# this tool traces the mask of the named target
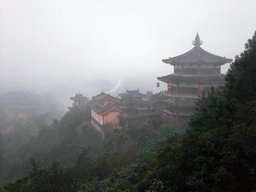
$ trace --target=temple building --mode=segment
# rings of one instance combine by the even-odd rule
[[[139,89],[135,90],[129,90],[127,89],[125,93],[118,94],[121,98],[128,97],[130,97],[139,101],[142,101],[143,99],[144,97],[145,99],[146,95],[139,92]]]
[[[221,73],[221,65],[232,62],[232,59],[227,59],[227,58],[218,56],[210,53],[201,48],[202,42],[197,34],[194,41],[191,42],[194,46],[191,50],[181,55],[167,59],[163,59],[162,61],[167,64],[174,66],[174,73],[166,76],[158,77],[157,79],[163,82],[167,83],[167,91],[163,92],[164,99],[160,104],[156,104],[156,108],[160,108],[162,117],[163,120],[172,124],[176,122],[185,121],[191,116],[194,110],[194,106],[195,102],[203,92],[206,94],[210,91],[212,87],[215,88],[224,84],[225,80],[225,75]]]
[[[70,97],[71,100],[74,101],[72,105],[73,105],[73,107],[69,107],[69,110],[71,110],[75,108],[84,108],[86,106],[86,102],[90,100],[86,97],[84,97],[82,93],[77,93],[74,97]]]
[[[93,99],[87,103],[91,110],[91,125],[99,131],[102,132],[104,138],[104,125],[109,124],[110,124],[114,127],[111,128],[118,128],[119,124],[119,118],[118,116],[123,113],[125,113],[121,108],[116,105],[116,103],[120,102],[120,100],[111,96],[110,94],[107,94],[103,92],[98,95],[91,98]]]

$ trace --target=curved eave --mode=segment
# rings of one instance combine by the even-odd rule
[[[167,59],[163,59],[162,62],[173,65],[178,64],[202,64],[202,63],[219,65],[223,65],[223,64],[232,62],[232,59],[230,59],[212,54],[206,51],[200,47],[198,48],[194,47],[189,51],[183,54]]]
[[[164,59],[161,61],[167,64],[173,65],[173,66],[177,65],[192,64],[210,64],[219,65],[223,65],[227,63],[230,63],[234,60],[232,59],[222,59],[224,60],[220,62],[216,62],[201,60],[199,60],[191,62],[181,62],[170,59]]]
[[[167,64],[172,64],[172,59],[162,59],[162,63],[163,62]]]
[[[163,82],[168,83],[180,84],[181,83],[197,83],[201,82],[210,83],[218,83],[222,84],[225,83],[225,75],[222,74],[217,76],[179,76],[171,74],[172,75],[169,75],[161,77],[157,77],[157,79]]]

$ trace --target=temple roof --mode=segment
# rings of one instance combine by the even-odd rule
[[[116,98],[115,98],[109,94],[107,94],[102,91],[102,93],[98,94],[100,95],[94,96],[92,97],[92,101],[98,101],[99,102],[106,99],[110,97],[111,98],[115,100],[116,100],[120,101]]]
[[[223,64],[232,62],[232,59],[228,59],[224,57],[218,56],[210,53],[201,48],[200,45],[202,44],[202,40],[201,42],[199,36],[197,33],[195,40],[196,41],[193,41],[194,48],[187,52],[178,56],[167,59],[165,59],[161,60],[165,63],[173,65],[178,64],[187,64],[204,63],[215,64],[222,65]]]
[[[130,96],[136,98],[140,98],[145,97],[145,94],[140,93],[139,90],[129,90],[131,91],[127,90],[126,91],[125,93],[117,94],[121,97],[126,96]]]
[[[169,75],[160,77],[157,77],[158,80],[168,83],[173,83],[177,84],[184,83],[196,83],[194,84],[201,83],[217,83],[223,84],[225,81],[225,75],[221,74],[217,75],[207,76],[202,75],[200,76],[194,76],[178,75],[173,74]]]
[[[101,114],[112,109],[115,109],[121,111],[123,110],[119,109],[120,108],[115,105],[116,104],[109,103],[106,105],[105,106],[101,105],[96,101],[93,102],[88,105],[94,112],[95,112],[99,114]]]
[[[105,93],[102,91],[103,92],[98,95],[92,97],[93,100],[100,101],[104,99],[105,99],[111,95]]]
[[[113,109],[117,110],[121,112],[123,110],[118,107],[117,107],[115,103],[109,103],[105,105],[103,104],[105,101],[110,99],[111,100],[115,102],[117,102],[121,101],[113,97],[109,94],[107,94],[102,91],[103,92],[96,96],[94,96],[91,98],[93,99],[88,102],[88,106],[94,111],[99,114],[101,114],[108,111]]]
[[[88,98],[83,96],[83,95],[78,93],[78,94],[75,95],[75,97],[70,97],[70,99],[76,101],[81,102],[89,100]]]

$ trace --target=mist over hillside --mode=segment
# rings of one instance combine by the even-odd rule
[[[171,74],[174,70],[168,65],[162,63],[162,59],[177,56],[194,47],[191,43],[197,32],[205,43],[201,46],[211,53],[229,58],[234,58],[236,54],[242,51],[245,42],[255,29],[255,2],[234,1],[231,6],[228,1],[220,2],[211,1],[210,6],[208,2],[196,1],[143,1],[139,3],[132,1],[96,1],[92,3],[88,1],[22,1],[2,0],[0,8],[1,15],[0,62],[1,67],[0,74],[0,93],[23,90],[47,95],[60,103],[61,108],[66,110],[70,103],[69,97],[80,91],[89,98],[103,91],[115,95],[128,89],[139,89],[143,93],[149,90],[155,92],[167,89],[165,85],[161,84],[159,89],[156,88],[157,77]],[[229,64],[222,67],[222,73],[226,73]],[[115,89],[119,84],[119,88]]]
[[[58,82],[46,83],[42,82],[38,84],[31,82],[21,82],[7,81],[1,88],[0,92],[1,94],[12,91],[22,91],[29,92],[41,95],[43,99],[53,103],[56,108],[56,110],[67,111],[68,107],[72,105],[72,101],[69,99],[77,93],[81,93],[90,99],[93,96],[97,95],[103,91],[109,93],[113,96],[118,97],[118,94],[124,92],[128,89],[129,90],[135,90],[139,89],[141,93],[145,93],[148,91],[152,91],[155,93],[167,89],[166,84],[162,83],[159,89],[155,86],[157,81],[156,76],[150,75],[146,75],[144,76],[134,76],[123,78],[116,78],[112,77],[106,78],[97,78],[88,80],[82,77],[71,77]]]

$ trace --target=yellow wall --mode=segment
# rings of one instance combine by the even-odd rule
[[[103,116],[96,113],[95,111],[91,110],[91,116],[101,125],[103,125],[107,123],[119,124],[119,118],[117,117],[119,114],[119,112],[115,111],[109,113]]]
[[[120,113],[116,111],[114,112],[115,111],[111,112],[106,115],[104,115],[104,124],[109,123],[119,124],[119,118],[117,117],[119,114]]]
[[[101,125],[103,125],[104,120],[103,122],[103,116],[98,114],[92,110],[91,111],[91,117],[92,117]]]

